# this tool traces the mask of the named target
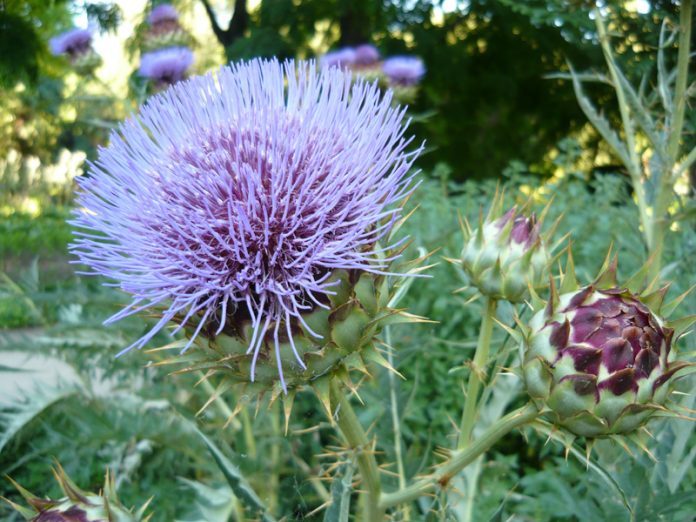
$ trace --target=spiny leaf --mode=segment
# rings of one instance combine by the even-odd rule
[[[242,503],[259,516],[263,522],[275,522],[275,520],[267,511],[266,507],[249,484],[241,472],[206,435],[196,428],[194,428],[196,432],[203,441],[232,490]]]

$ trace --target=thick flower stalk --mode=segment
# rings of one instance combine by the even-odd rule
[[[101,64],[101,58],[94,50],[92,46],[93,37],[92,32],[86,29],[76,28],[49,39],[49,47],[52,54],[56,56],[66,56],[75,70],[81,73],[88,73],[92,71]]]
[[[173,84],[184,79],[187,71],[193,63],[194,59],[192,51],[185,47],[172,47],[168,48],[149,52],[142,55],[139,70],[140,75],[154,82],[156,88],[163,88]]]
[[[57,465],[54,471],[54,475],[64,496],[59,499],[49,499],[36,496],[13,481],[12,482],[30,507],[25,507],[6,500],[14,509],[28,521],[33,522],[147,522],[152,515],[145,515],[148,503],[136,511],[127,509],[120,503],[116,494],[115,483],[112,476],[107,472],[103,491],[98,494],[86,492],[77,487],[67,475],[61,466]]]
[[[463,228],[465,242],[461,255],[461,264],[474,286],[485,296],[495,300],[507,300],[514,303],[522,302],[528,294],[528,287],[539,288],[546,285],[550,256],[547,244],[552,231],[542,235],[541,230],[543,219],[537,219],[534,214],[528,215],[514,206],[503,214],[503,194],[497,193],[486,218],[481,215],[478,226],[474,231],[467,221]]]
[[[386,277],[400,245],[389,234],[400,217],[402,203],[414,188],[412,164],[419,150],[408,152],[403,110],[392,107],[389,95],[383,96],[376,85],[352,81],[350,73],[334,68],[318,71],[314,64],[255,60],[221,68],[216,75],[191,78],[148,100],[137,117],[126,121],[92,166],[90,176],[81,179],[73,252],[96,273],[109,277],[133,297],[131,303],[106,322],[112,322],[147,309],[158,309],[162,316],[148,333],[126,349],[141,348],[172,320],[188,333],[183,352],[196,342],[198,348],[182,359],[189,369],[203,368],[237,383],[256,382],[260,388],[287,389],[345,367],[360,366],[360,353],[379,358],[370,341],[381,324],[398,316],[385,308],[390,295]]]
[[[641,287],[647,267],[625,285],[618,285],[616,279],[616,257],[612,263],[607,262],[601,274],[593,284],[579,288],[570,265],[562,283],[560,296],[552,287],[552,296],[547,304],[537,303],[540,309],[522,329],[523,375],[530,395],[540,408],[549,415],[553,423],[577,435],[591,437],[631,433],[641,426],[656,412],[664,412],[673,376],[690,364],[675,360],[674,343],[694,319],[667,323],[664,316],[673,310],[683,297],[663,308],[663,302],[668,286],[652,291]]]

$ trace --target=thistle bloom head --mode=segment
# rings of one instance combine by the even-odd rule
[[[355,65],[360,66],[367,66],[376,64],[380,58],[380,54],[378,50],[374,45],[368,44],[363,44],[356,47],[354,51],[354,61]]]
[[[294,376],[309,370],[313,378],[369,341],[376,323],[372,318],[387,297],[374,278],[382,278],[395,256],[389,253],[394,244],[387,236],[400,214],[400,204],[413,188],[410,168],[418,151],[406,153],[404,110],[393,108],[375,85],[359,81],[352,84],[351,74],[336,68],[318,71],[313,63],[254,60],[221,68],[217,73],[184,81],[147,101],[137,118],[125,122],[91,168],[91,175],[81,179],[76,239],[71,249],[96,272],[116,280],[122,289],[133,296],[132,302],[108,321],[114,321],[148,308],[160,308],[162,316],[153,329],[127,349],[143,346],[172,319],[190,334],[184,350],[200,335],[212,344],[199,351],[205,356],[224,358],[226,368],[238,378],[278,380],[286,388],[285,371]]]
[[[322,68],[338,67],[341,68],[349,67],[355,64],[356,56],[356,51],[352,48],[346,47],[327,53],[321,57],[320,62]]]
[[[192,65],[194,58],[192,51],[185,47],[171,47],[155,51],[144,53],[141,58],[141,64],[139,70],[139,74],[161,85],[167,85],[175,83],[183,79],[188,68]]]
[[[101,59],[97,53],[92,49],[92,34],[90,30],[77,28],[68,31],[60,35],[49,40],[49,46],[52,54],[58,56],[67,56],[70,63],[79,73],[87,73],[91,71],[101,63]]]
[[[178,22],[179,15],[175,7],[170,4],[161,4],[152,9],[147,19],[149,24],[154,25],[164,22]]]
[[[424,63],[420,58],[413,56],[394,56],[384,60],[382,67],[383,72],[387,77],[391,85],[403,87],[415,86],[421,81],[426,71]]]
[[[50,39],[49,42],[51,53],[57,56],[62,55],[75,56],[87,52],[91,49],[92,39],[92,32],[86,29],[75,28]]]
[[[502,214],[503,197],[499,194],[495,198],[486,219],[481,218],[478,228],[474,230],[466,222],[465,235],[465,242],[461,255],[462,266],[470,278],[472,284],[483,294],[495,299],[502,299],[514,302],[521,302],[527,297],[529,285],[537,289],[547,283],[549,256],[545,239],[540,235],[541,223],[534,214],[527,215],[515,206]]]
[[[689,364],[674,361],[673,341],[682,333],[667,323],[663,315],[662,302],[668,287],[652,292],[639,292],[635,281],[623,287],[617,285],[615,276],[616,264],[615,259],[592,285],[577,288],[571,262],[564,276],[560,296],[554,290],[548,303],[536,303],[539,310],[523,328],[524,378],[529,392],[542,411],[547,411],[554,423],[577,435],[592,437],[630,433],[643,424],[656,411],[667,411],[663,405],[667,400],[670,378]],[[666,311],[675,308],[668,304]]]

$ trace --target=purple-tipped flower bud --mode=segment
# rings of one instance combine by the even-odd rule
[[[547,411],[554,423],[577,435],[592,437],[629,433],[642,425],[655,411],[662,410],[668,394],[668,380],[686,364],[673,362],[672,344],[676,332],[658,314],[666,288],[644,298],[625,288],[618,288],[611,268],[604,274],[610,274],[606,285],[601,275],[594,284],[578,289],[573,274],[568,279],[577,288],[558,296],[554,291],[549,302],[530,319],[522,344],[524,355],[523,374],[529,394],[542,411]]]
[[[501,198],[496,198],[487,219],[481,222],[478,229],[468,232],[461,256],[462,266],[471,279],[471,283],[483,294],[495,299],[502,299],[514,302],[521,302],[527,297],[529,285],[536,289],[545,285],[547,280],[549,257],[545,242],[540,235],[540,226],[534,214],[528,216],[520,213],[515,206],[499,217]]]
[[[173,47],[150,52],[143,54],[141,58],[141,64],[139,70],[140,75],[153,81],[159,86],[164,86],[173,84],[183,79],[187,71],[194,61],[194,56],[190,49],[183,47]]]

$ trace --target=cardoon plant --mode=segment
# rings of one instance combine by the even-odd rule
[[[402,246],[389,235],[400,218],[402,204],[414,187],[411,167],[419,149],[408,153],[404,110],[392,107],[389,95],[337,68],[318,70],[314,64],[255,60],[221,68],[216,75],[193,78],[149,99],[138,116],[125,122],[91,168],[91,175],[81,179],[73,252],[97,274],[107,276],[133,297],[131,303],[106,322],[112,322],[147,309],[159,311],[160,318],[150,331],[122,352],[142,347],[170,322],[178,323],[173,332],[186,331],[182,352],[192,351],[180,359],[188,370],[203,369],[221,376],[224,386],[243,385],[248,392],[270,390],[292,394],[299,385],[311,383],[333,419],[334,408],[342,407],[336,421],[354,447],[366,441],[334,377],[351,384],[349,370],[364,369],[368,359],[387,364],[371,342],[383,323],[410,321],[412,317],[387,308],[391,290],[387,278]],[[372,484],[370,510],[375,514],[379,489],[374,457],[364,452],[358,458],[364,482]]]

